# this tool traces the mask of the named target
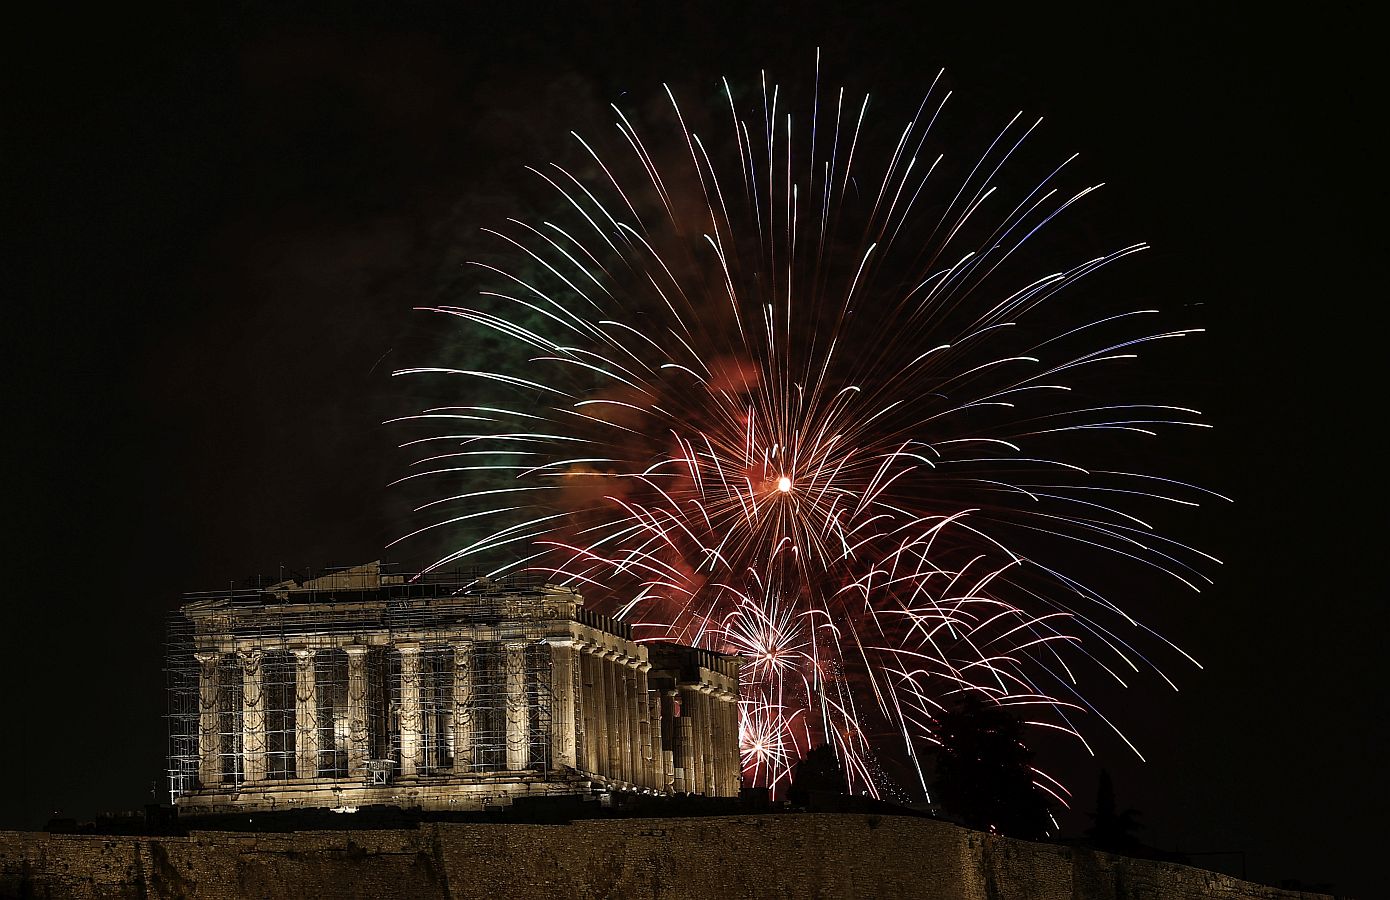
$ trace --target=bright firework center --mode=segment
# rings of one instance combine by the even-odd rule
[[[432,810],[471,810],[505,806],[522,796],[582,795],[610,791],[737,797],[740,781],[737,699],[740,658],[669,643],[635,643],[628,624],[588,611],[577,591],[519,578],[496,581],[457,575],[395,576],[373,563],[300,582],[289,580],[261,589],[190,595],[169,622],[170,797],[183,814],[380,805]]]

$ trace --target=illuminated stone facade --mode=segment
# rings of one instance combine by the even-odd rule
[[[344,810],[377,804],[410,808],[464,810],[506,805],[518,797],[620,791],[736,797],[740,786],[737,703],[739,658],[667,643],[635,643],[627,624],[587,611],[578,592],[555,586],[441,576],[384,575],[375,563],[300,583],[289,581],[256,590],[190,597],[172,619],[168,663],[171,711],[170,791],[184,814],[327,807]]]

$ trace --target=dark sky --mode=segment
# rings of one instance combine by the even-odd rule
[[[924,13],[915,2],[866,5],[688,5],[690,12],[655,15],[634,4],[578,5],[565,14],[517,3],[327,14],[307,4],[240,4],[217,13],[147,7],[12,28],[4,63],[6,489],[11,561],[4,591],[0,827],[38,827],[54,812],[80,817],[144,804],[162,763],[161,620],[185,590],[214,589],[251,575],[373,560],[401,530],[405,499],[385,489],[406,463],[381,421],[411,408],[390,368],[421,361],[435,327],[410,308],[441,297],[476,229],[506,215],[521,164],[546,160],[573,124],[599,121],[609,99],[769,68],[783,79],[805,77],[819,45],[829,78],[891,96],[916,94],[941,65],[980,109],[1040,113],[1114,190],[1102,211],[1156,248],[1143,270],[1170,303],[1201,303],[1210,333],[1182,376],[1217,429],[1205,441],[1180,444],[1178,465],[1236,502],[1204,513],[1193,540],[1225,561],[1214,588],[1146,613],[1207,667],[1183,674],[1176,696],[1157,687],[1124,699],[1123,717],[1150,760],[1140,765],[1105,747],[1121,804],[1141,808],[1149,844],[1192,851],[1243,851],[1250,877],[1322,883],[1369,898],[1386,800],[1382,594],[1371,586],[1381,535],[1379,350],[1372,347],[1384,289],[1371,290],[1362,193],[1379,189],[1366,78],[1353,23],[1247,20],[1235,15]],[[1077,783],[1076,833],[1092,806],[1094,769]],[[1238,874],[1238,857],[1208,859]]]

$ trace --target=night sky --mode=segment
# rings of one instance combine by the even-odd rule
[[[664,80],[706,88],[724,74],[809,78],[818,46],[827,80],[891,97],[918,95],[941,66],[980,115],[1030,111],[1109,186],[1097,220],[1155,246],[1139,270],[1155,303],[1196,308],[1209,332],[1173,372],[1174,385],[1206,412],[1215,432],[1164,447],[1149,470],[1185,472],[1236,502],[1208,506],[1183,535],[1226,562],[1203,595],[1137,592],[1142,615],[1206,666],[1178,671],[1178,695],[1148,681],[1111,705],[1149,761],[1100,743],[1121,804],[1141,809],[1147,844],[1186,851],[1243,851],[1247,875],[1271,882],[1289,878],[1373,897],[1386,806],[1383,593],[1370,574],[1381,561],[1382,467],[1378,326],[1385,288],[1370,286],[1363,193],[1380,193],[1373,111],[1353,23],[1242,20],[1237,15],[921,13],[920,4],[879,3],[868,8],[766,4],[736,13],[702,3],[661,17],[629,4],[580,5],[565,15],[521,4],[328,14],[303,4],[228,4],[220,14],[148,7],[13,27],[4,64],[6,490],[10,564],[3,592],[0,827],[39,828],[53,814],[82,818],[148,803],[163,763],[162,619],[186,591],[376,559],[402,531],[411,496],[387,488],[408,461],[382,421],[416,406],[391,368],[426,362],[441,340],[438,321],[410,309],[465,288],[458,263],[484,226],[516,213],[522,165],[551,158],[571,127],[604,124],[607,102],[627,94],[656,97]],[[1096,765],[1075,768],[1076,809],[1063,831],[1079,834],[1093,805]],[[1241,857],[1212,855],[1199,860],[1240,875]]]

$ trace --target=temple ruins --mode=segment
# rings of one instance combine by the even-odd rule
[[[317,808],[348,810],[373,805],[432,810],[477,810],[508,805],[519,797],[627,791],[663,795],[737,796],[741,782],[737,713],[739,657],[669,643],[633,641],[629,624],[589,611],[577,591],[522,578],[499,581],[453,574],[390,575],[374,563],[299,582],[291,580],[257,589],[190,595],[170,619],[167,658],[170,746],[168,774],[171,798],[183,815]]]

